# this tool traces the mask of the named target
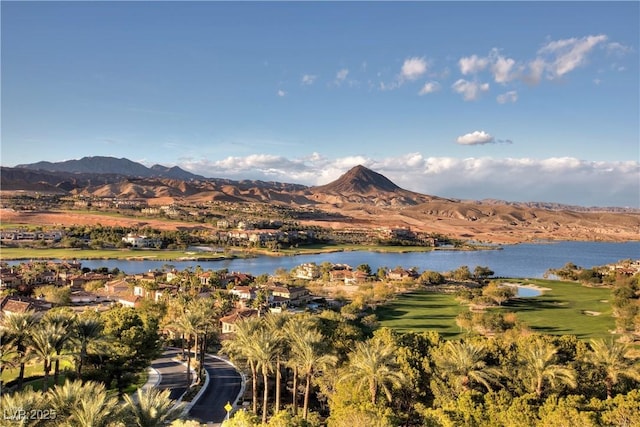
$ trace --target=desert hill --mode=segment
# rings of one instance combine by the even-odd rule
[[[355,193],[361,195],[365,195],[373,193],[378,193],[384,191],[391,193],[402,189],[384,176],[361,165],[357,165],[348,171],[336,180],[326,185],[313,187],[312,191],[335,193]]]
[[[309,188],[313,200],[318,203],[326,203],[339,205],[358,204],[381,206],[410,206],[441,199],[435,196],[421,194],[402,189],[386,177],[359,164],[348,171],[336,180],[328,184]]]
[[[157,165],[149,169],[154,176],[122,175],[117,168],[113,173],[59,172],[34,170],[29,167],[11,168],[0,167],[0,188],[4,192],[21,191],[107,198],[146,199],[150,205],[173,203],[205,203],[211,201],[220,201],[234,203],[264,203],[284,205],[303,210],[310,208],[330,214],[323,220],[300,219],[301,223],[337,228],[409,227],[414,230],[438,233],[460,238],[497,242],[515,242],[545,239],[584,240],[640,240],[640,210],[619,208],[595,208],[573,207],[550,203],[514,203],[494,200],[472,201],[453,200],[404,190],[382,175],[362,166],[356,166],[334,181],[323,186],[309,187],[303,185],[249,180],[238,181],[216,178],[198,178],[182,179],[169,176],[157,176],[160,172],[173,174],[181,171]],[[9,221],[8,212],[3,212],[3,221]],[[56,218],[57,223],[65,223],[64,219]],[[129,163],[115,162],[120,165]]]

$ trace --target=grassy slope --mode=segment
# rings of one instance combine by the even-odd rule
[[[523,298],[512,300],[497,310],[511,311],[517,313],[518,318],[534,330],[543,333],[563,335],[568,334],[576,335],[580,339],[609,336],[614,327],[611,305],[607,301],[610,296],[610,289],[587,288],[575,283],[544,280],[535,280],[526,282],[552,289],[540,296],[532,298]],[[379,309],[377,313],[382,325],[402,331],[422,331],[434,329],[447,338],[456,338],[462,335],[454,320],[460,312],[468,310],[466,306],[461,306],[452,295],[437,294],[426,292],[417,292],[399,296],[387,305]],[[586,311],[600,312],[598,316],[586,315]]]

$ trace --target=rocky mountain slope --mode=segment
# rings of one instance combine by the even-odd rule
[[[302,208],[309,207],[332,214],[331,218],[340,218],[330,222],[304,221],[310,224],[338,228],[409,227],[415,230],[440,233],[461,238],[498,242],[526,241],[540,239],[619,240],[640,240],[640,209],[574,208],[563,205],[539,203],[513,203],[493,200],[475,201],[453,200],[404,190],[382,175],[362,166],[355,167],[336,180],[323,186],[309,187],[303,185],[260,181],[195,178],[181,179],[170,176],[133,176],[116,173],[102,174],[82,172],[83,168],[75,169],[68,162],[69,172],[52,172],[25,167],[15,168],[0,168],[0,188],[4,191],[18,190],[112,198],[147,199],[149,204],[220,201],[239,203],[270,203]],[[158,166],[149,168],[139,165],[149,173],[182,174],[177,169]],[[138,171],[144,170],[116,159],[116,164]],[[124,171],[120,168],[109,172]]]

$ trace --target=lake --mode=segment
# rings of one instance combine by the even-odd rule
[[[418,253],[384,253],[360,251],[291,256],[273,257],[263,256],[255,258],[214,261],[183,261],[177,262],[151,261],[101,260],[81,260],[83,267],[96,268],[100,267],[117,268],[129,274],[142,273],[150,270],[161,269],[168,263],[180,270],[189,267],[199,266],[205,269],[237,271],[257,275],[265,273],[270,274],[280,267],[289,270],[303,263],[314,262],[318,264],[327,261],[333,263],[344,263],[355,267],[360,264],[368,264],[374,272],[380,267],[417,267],[420,271],[429,270],[442,272],[454,270],[463,265],[468,266],[472,272],[476,266],[489,267],[499,277],[541,278],[549,268],[560,268],[568,262],[587,268],[608,264],[624,259],[640,259],[640,241],[620,243],[602,242],[575,242],[563,241],[547,243],[529,243],[503,246],[498,250],[466,251],[440,250]]]

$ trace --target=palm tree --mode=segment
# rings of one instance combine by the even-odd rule
[[[191,351],[192,337],[195,337],[195,345],[197,350],[197,341],[199,326],[203,320],[200,312],[190,310],[186,310],[174,321],[173,326],[176,330],[180,331],[186,338],[187,344],[187,382],[191,383],[191,361],[192,353]]]
[[[77,352],[77,373],[78,377],[82,378],[82,369],[86,360],[88,352],[88,347],[92,344],[99,344],[107,342],[103,334],[103,328],[104,326],[101,320],[92,318],[77,317],[74,328],[73,340],[76,346]]]
[[[604,370],[607,399],[611,399],[613,386],[618,383],[620,377],[623,376],[640,381],[640,366],[628,357],[630,349],[628,345],[624,343],[616,342],[612,339],[608,340],[600,339],[591,339],[591,346],[592,350],[589,355],[588,360],[596,366]]]
[[[124,410],[127,414],[129,419],[127,425],[133,425],[137,427],[158,427],[163,426],[176,419],[181,415],[184,408],[184,403],[176,405],[174,400],[169,398],[170,393],[170,389],[161,390],[152,387],[145,390],[138,389],[135,399],[128,395],[124,396],[125,402],[125,406]]]
[[[18,352],[15,344],[12,338],[9,334],[6,329],[0,327],[0,388],[2,385],[1,375],[5,368],[14,368],[20,364],[20,356]]]
[[[266,327],[262,326],[256,330],[253,336],[253,341],[250,348],[255,356],[256,368],[261,371],[263,378],[263,397],[262,422],[266,424],[267,419],[268,389],[268,378],[270,373],[274,370],[276,355],[278,351],[278,338],[270,331]]]
[[[47,313],[43,319],[44,325],[52,325],[59,326],[61,331],[54,343],[55,353],[56,353],[54,369],[54,384],[58,384],[60,362],[62,353],[66,348],[72,337],[72,327],[74,320],[74,316],[60,311],[53,311],[48,313]]]
[[[71,381],[67,379],[63,385],[54,386],[52,389],[49,389],[46,395],[52,407],[56,412],[56,418],[65,419],[70,418],[72,409],[78,406],[81,398],[86,394],[85,385],[79,380]],[[91,385],[87,385],[87,387],[91,387]]]
[[[0,400],[0,409],[3,415],[2,416],[5,420],[3,425],[7,425],[13,427],[24,427],[32,425],[33,421],[21,414],[29,414],[33,411],[44,410],[46,405],[46,400],[41,391],[34,391],[29,385],[25,390],[19,391],[11,394],[7,393],[3,394]]]
[[[266,321],[266,326],[273,335],[277,345],[275,373],[276,374],[275,397],[275,404],[274,413],[276,413],[280,410],[281,402],[281,397],[282,361],[287,352],[287,344],[285,328],[290,318],[287,314],[271,314],[265,317]]]
[[[252,378],[252,409],[254,414],[257,414],[257,379],[256,356],[252,350],[253,340],[257,330],[261,327],[260,322],[260,318],[246,318],[235,323],[235,329],[234,338],[222,342],[223,352],[233,360],[239,362],[246,362],[250,367]]]
[[[540,397],[543,393],[546,382],[553,388],[559,385],[564,384],[572,388],[576,386],[576,378],[575,371],[568,367],[556,363],[557,359],[556,354],[558,350],[555,346],[538,338],[530,342],[520,351],[522,368],[527,384],[528,391],[534,392]]]
[[[385,343],[380,338],[374,338],[364,342],[358,342],[353,352],[349,354],[349,361],[345,373],[338,381],[354,380],[357,386],[361,389],[367,387],[371,398],[371,403],[376,404],[379,391],[383,391],[388,401],[391,401],[391,390],[389,386],[395,387],[399,387],[404,383],[405,377],[399,370],[395,358],[395,347]]]
[[[304,337],[305,332],[315,328],[315,324],[313,320],[310,316],[296,316],[293,320],[286,323],[283,331],[289,348],[292,349],[294,346],[296,341],[302,341],[301,337]],[[293,413],[297,416],[298,402],[298,388],[299,364],[295,357],[292,353],[288,363],[289,367],[293,370],[292,399]]]
[[[32,332],[30,339],[31,347],[36,358],[43,362],[44,379],[43,384],[43,391],[46,391],[48,387],[49,374],[53,363],[58,359],[58,353],[56,348],[61,338],[66,332],[61,325],[49,324],[45,324],[43,327]]]
[[[29,336],[38,322],[35,312],[31,311],[23,313],[17,313],[5,316],[2,320],[2,328],[11,338],[16,347],[20,367],[17,384],[18,390],[22,389],[24,377],[25,365],[28,355],[30,349],[28,345],[29,340]]]
[[[333,355],[327,354],[324,348],[324,338],[322,334],[316,330],[307,329],[302,336],[294,336],[291,343],[292,349],[291,351],[293,362],[299,369],[301,374],[305,376],[305,388],[303,412],[303,417],[306,421],[308,415],[309,401],[312,379],[315,373],[337,363],[337,357]],[[298,391],[294,389],[294,394]]]
[[[90,381],[83,385],[82,390],[82,394],[70,411],[69,425],[80,427],[106,427],[111,425],[115,426],[122,417],[122,411],[119,403],[116,397],[109,396],[103,384]]]
[[[198,377],[202,377],[202,372],[204,368],[204,362],[207,343],[207,336],[214,328],[215,323],[216,325],[215,311],[210,300],[206,299],[197,299],[192,301],[190,309],[197,313],[199,317],[198,321],[195,325],[196,346],[195,344],[196,353],[199,363]]]
[[[448,341],[433,352],[433,357],[436,365],[442,376],[452,378],[455,386],[465,391],[471,388],[472,383],[479,383],[489,390],[492,390],[491,384],[499,384],[499,379],[502,374],[499,368],[487,366],[485,361],[486,349],[481,345],[466,341]]]

